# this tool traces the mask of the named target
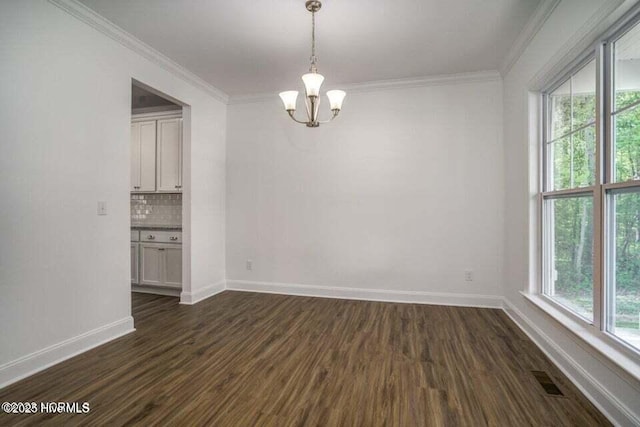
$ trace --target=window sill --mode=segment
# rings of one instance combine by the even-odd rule
[[[526,299],[587,344],[605,358],[619,367],[626,375],[631,377],[637,385],[640,381],[640,355],[623,343],[618,341],[615,337],[597,329],[592,325],[583,320],[579,320],[577,316],[569,315],[559,308],[545,296],[524,292],[520,292]]]

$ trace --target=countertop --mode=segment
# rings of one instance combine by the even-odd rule
[[[180,225],[132,225],[131,228],[132,231],[141,230],[145,230],[160,231],[164,230],[171,231],[182,231],[182,226]]]

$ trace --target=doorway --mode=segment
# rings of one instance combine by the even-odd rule
[[[185,164],[185,147],[188,143],[189,130],[184,115],[187,105],[139,81],[132,80],[131,91],[130,178],[131,292],[137,293],[155,294],[179,298],[188,277],[188,251],[183,250],[190,240],[184,238],[184,228],[185,194],[188,190],[184,179],[188,174]]]

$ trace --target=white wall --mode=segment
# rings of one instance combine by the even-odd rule
[[[274,283],[340,287],[398,292],[428,292],[452,294],[451,303],[483,303],[478,299],[455,299],[455,295],[497,295],[501,293],[503,184],[501,132],[501,81],[496,75],[481,81],[463,81],[383,90],[349,91],[341,116],[331,123],[312,130],[290,120],[276,95],[263,101],[235,104],[228,106],[227,181],[227,274],[230,287],[256,288],[301,292],[301,287],[274,287]],[[464,269],[474,270],[474,282],[465,282]],[[247,258],[253,260],[253,271],[245,269]],[[325,104],[320,117],[329,113]]]
[[[639,414],[640,386],[523,299],[519,292],[529,288],[530,181],[528,127],[530,82],[561,57],[567,45],[576,42],[575,36],[602,7],[622,1],[563,0],[504,80],[504,99],[499,81],[493,80],[379,90],[349,92],[342,118],[317,130],[290,123],[276,96],[267,101],[231,105],[226,118],[223,103],[43,0],[0,2],[0,321],[0,385],[84,346],[131,330],[129,290],[129,118],[131,77],[190,105],[184,120],[192,122],[191,141],[184,154],[192,174],[185,176],[185,203],[192,207],[184,217],[190,264],[188,299],[196,300],[225,278],[225,125],[229,128],[226,153],[227,229],[226,267],[232,286],[277,289],[274,283],[340,287],[388,292],[387,300],[404,291],[409,298],[447,293],[442,302],[482,303],[481,296],[506,295],[509,313],[518,317],[538,341],[591,397],[604,402],[608,413],[622,423]],[[109,215],[96,216],[96,201],[107,200]],[[474,269],[475,281],[465,283],[463,271]],[[94,331],[94,341],[74,338]],[[247,258],[253,260],[253,271],[244,268]]]
[[[514,66],[504,78],[504,150],[506,192],[505,215],[505,235],[504,282],[508,313],[514,316],[583,391],[598,403],[601,409],[620,424],[640,423],[640,385],[601,355],[524,298],[519,291],[527,291],[536,285],[530,276],[534,267],[530,261],[536,252],[535,243],[530,239],[536,229],[536,219],[530,216],[530,210],[535,200],[537,170],[534,163],[538,152],[535,138],[529,139],[529,120],[535,115],[535,103],[530,110],[529,101],[537,99],[535,93],[539,88],[540,80],[580,51],[579,46],[589,44],[588,34],[597,33],[596,27],[606,28],[631,2],[616,1],[584,0],[562,0]]]
[[[191,178],[187,175],[185,185],[192,207],[184,227],[193,237],[186,247],[191,253],[191,291],[195,292],[224,279],[224,181],[226,106],[206,92],[188,83],[44,0],[17,0],[0,2],[0,222],[0,385],[88,346],[131,330],[130,303],[129,206],[129,136],[131,79],[135,78],[191,106],[191,146],[186,163],[190,166]],[[108,216],[96,216],[97,200],[107,201]]]

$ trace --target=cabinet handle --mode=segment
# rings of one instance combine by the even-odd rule
[[[153,235],[148,235],[147,239],[148,238],[150,240],[155,240],[155,236]]]
[[[171,235],[170,240],[174,241],[178,240],[178,237],[174,236],[172,236]]]
[[[158,248],[159,251],[163,251],[166,249],[164,248]]]

